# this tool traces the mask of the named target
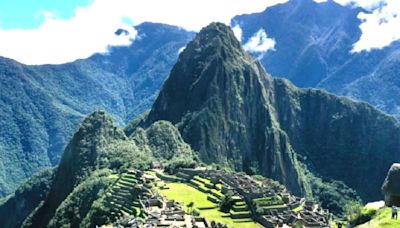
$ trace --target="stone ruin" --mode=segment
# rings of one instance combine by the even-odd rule
[[[234,192],[236,196],[243,198],[251,210],[253,219],[266,227],[272,227],[297,224],[306,227],[318,227],[320,228],[329,227],[329,212],[321,208],[315,202],[298,197],[292,195],[275,182],[268,179],[266,179],[261,183],[257,183],[254,179],[247,175],[239,173],[229,173],[224,171],[214,170],[205,170],[183,169],[179,171],[178,176],[188,180],[196,176],[209,179],[214,184],[218,183],[222,184],[221,192],[225,194],[226,192],[230,191]],[[254,200],[267,197],[278,197],[283,201],[281,205],[273,205],[262,211],[262,215],[258,213]],[[302,206],[302,210],[296,213],[292,210],[299,207]]]

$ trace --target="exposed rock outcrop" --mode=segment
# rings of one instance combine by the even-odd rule
[[[383,184],[382,189],[383,194],[384,192],[385,198],[385,203],[387,206],[391,206],[395,205],[396,206],[400,206],[400,163],[394,163],[389,170],[386,178]]]

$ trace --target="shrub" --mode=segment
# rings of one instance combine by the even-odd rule
[[[192,214],[194,216],[200,216],[200,211],[197,209],[193,209]]]
[[[351,225],[354,226],[362,224],[367,222],[371,220],[374,215],[376,214],[377,210],[373,208],[363,208],[359,201],[352,201],[346,205],[344,210],[345,210],[346,217]]]
[[[233,192],[232,191],[228,191],[223,198],[222,198],[219,206],[221,211],[226,213],[230,211],[232,208],[234,204],[233,196]]]

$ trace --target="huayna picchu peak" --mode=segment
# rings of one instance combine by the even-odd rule
[[[13,219],[4,228],[13,227],[150,227],[166,226],[189,227],[274,227],[285,224],[295,227],[329,227],[331,214],[343,216],[345,203],[362,200],[367,201],[379,199],[381,183],[385,179],[387,168],[400,159],[400,126],[396,120],[365,103],[360,103],[319,90],[297,88],[287,80],[274,78],[267,73],[260,63],[242,48],[231,28],[221,23],[213,23],[201,30],[180,54],[151,109],[130,122],[124,129],[118,128],[105,111],[97,111],[89,115],[80,125],[65,150],[58,167],[37,176],[0,204],[0,211],[15,207],[20,201],[28,204],[16,213],[0,214]],[[40,197],[29,199],[22,197],[32,192],[40,192]]]

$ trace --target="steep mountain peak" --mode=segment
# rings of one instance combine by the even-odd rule
[[[209,25],[205,27],[200,31],[195,40],[196,43],[196,41],[203,47],[211,46],[218,47],[223,46],[227,48],[229,47],[234,48],[241,49],[240,42],[236,39],[232,30],[230,27],[222,23],[218,22],[214,22]]]
[[[185,113],[200,109],[207,103],[223,99],[227,101],[232,101],[231,97],[226,97],[229,92],[237,100],[236,104],[241,104],[242,101],[240,91],[246,82],[258,81],[262,78],[268,80],[262,66],[245,52],[236,38],[230,27],[220,23],[212,23],[201,30],[180,55],[178,61],[173,68],[169,77],[165,83],[147,119],[147,123],[150,124],[157,120],[168,120],[174,123],[178,122]]]
[[[233,61],[239,57],[249,60],[249,57],[245,51],[241,48],[241,44],[236,38],[231,28],[225,24],[217,22],[214,22],[209,25],[203,28],[196,36],[194,40],[189,43],[185,49],[181,54],[178,59],[186,64],[195,64],[200,65],[203,63],[210,62],[215,59],[219,59],[223,61]]]
[[[114,141],[114,140],[125,139],[126,137],[123,131],[115,126],[111,117],[103,110],[99,110],[94,112],[84,119],[80,126],[67,146],[62,157],[59,165],[47,199],[43,205],[36,211],[32,221],[32,227],[44,227],[54,214],[56,209],[59,205],[73,190],[79,183],[90,175],[96,168],[96,162],[101,153],[100,151],[102,147]]]
[[[103,110],[99,110],[92,113],[84,119],[71,141],[67,146],[60,162],[56,178],[56,182],[60,177],[60,180],[68,182],[71,188],[81,179],[85,177],[96,165],[96,160],[99,155],[99,148],[112,141],[118,139],[125,139],[126,137],[122,130],[116,127],[111,117]],[[66,186],[64,182],[64,188]]]
[[[214,163],[237,170],[243,170],[253,174],[261,172],[266,176],[278,179],[287,185],[294,192],[300,194],[304,192],[304,187],[299,180],[300,176],[296,159],[293,155],[285,134],[279,131],[274,112],[270,104],[273,94],[273,85],[272,78],[267,75],[259,63],[245,52],[229,27],[220,23],[213,23],[200,31],[181,54],[178,61],[172,70],[149,114],[144,125],[148,126],[159,120],[168,120],[177,126],[185,141],[189,143],[193,149],[199,152],[199,157],[206,163]],[[266,128],[271,130],[266,132]]]

